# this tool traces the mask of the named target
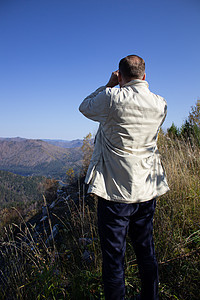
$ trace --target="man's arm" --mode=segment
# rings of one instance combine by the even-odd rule
[[[94,92],[85,98],[79,107],[79,111],[86,117],[94,121],[99,121],[97,122],[104,123],[108,117],[108,113],[110,105],[110,97],[106,92],[106,86],[103,86],[98,89]]]
[[[101,123],[105,123],[109,113],[109,109],[111,105],[111,88],[117,85],[118,83],[118,71],[114,72],[113,72],[106,86],[101,87],[84,99],[79,108],[80,112],[85,116],[90,119],[94,121],[97,121]]]

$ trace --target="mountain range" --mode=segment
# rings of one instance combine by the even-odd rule
[[[73,168],[77,174],[81,168],[82,160],[82,153],[81,149],[82,141],[80,140],[71,141],[57,140],[41,140],[27,139],[16,137],[18,138],[0,138],[0,170],[8,171],[13,173],[18,174],[25,176],[33,176],[33,175],[50,177],[57,179],[64,179],[66,172],[69,168]]]
[[[64,148],[74,148],[81,147],[83,143],[83,140],[78,139],[70,141],[64,140],[54,140],[48,139],[44,139],[42,140],[46,142],[54,145],[57,146]]]

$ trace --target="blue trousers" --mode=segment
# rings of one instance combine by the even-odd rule
[[[99,197],[98,200],[98,227],[101,245],[103,262],[102,269],[102,274],[104,285],[105,300],[120,300],[125,299],[125,286],[124,265],[124,261],[126,246],[126,235],[129,234],[136,255],[141,281],[141,289],[140,300],[158,300],[158,267],[155,255],[153,237],[153,219],[156,203],[155,199],[148,201],[139,203],[129,204],[120,203],[112,201],[108,201]]]

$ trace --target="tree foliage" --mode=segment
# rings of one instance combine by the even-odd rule
[[[167,133],[168,132],[169,137],[174,139],[175,138],[179,137],[180,133],[179,129],[176,125],[175,127],[174,121],[169,129],[168,127]]]
[[[68,178],[66,178],[68,183],[70,184],[73,183],[75,177],[75,173],[73,168],[69,168],[66,173],[66,177]]]
[[[192,106],[188,116],[184,123],[181,127],[180,130],[173,122],[171,126],[167,131],[168,135],[168,136],[173,139],[177,138],[186,140],[192,145],[196,144],[196,145],[200,146],[200,100],[197,100],[197,103],[193,106]]]
[[[200,129],[200,99],[198,99],[196,104],[194,104],[196,105],[191,107],[191,112],[189,114],[188,121],[193,125],[197,125]]]
[[[83,144],[81,148],[81,149],[83,153],[83,173],[86,174],[87,170],[88,167],[90,162],[94,147],[93,144],[92,134],[90,132],[86,137],[85,136],[83,140]]]

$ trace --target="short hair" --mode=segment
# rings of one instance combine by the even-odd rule
[[[132,79],[142,79],[145,73],[145,64],[144,60],[140,57],[136,55],[129,55],[124,58],[121,59],[119,63],[119,71],[124,78],[129,80]]]

